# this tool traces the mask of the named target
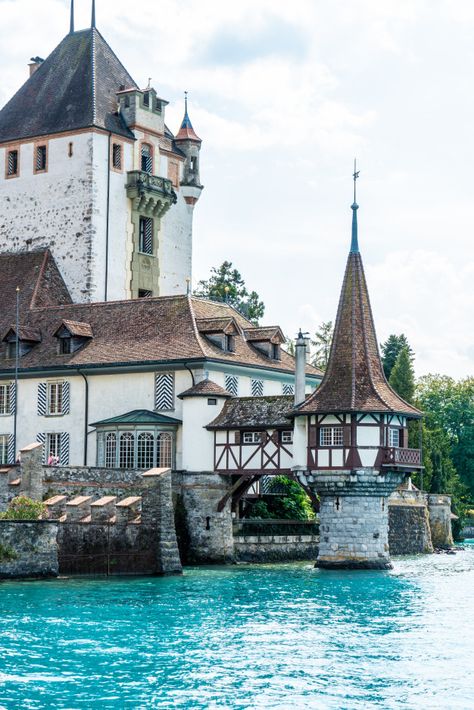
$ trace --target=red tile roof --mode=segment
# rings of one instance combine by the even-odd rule
[[[228,398],[232,397],[232,394],[213,381],[207,379],[200,382],[178,395],[180,399],[191,397],[197,397],[218,396]]]

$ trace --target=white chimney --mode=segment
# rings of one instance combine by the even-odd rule
[[[44,61],[45,60],[38,56],[36,57],[32,57],[30,61],[32,62],[28,64],[29,70],[29,76],[31,77],[39,68]]]
[[[305,398],[306,365],[306,358],[307,342],[301,329],[296,340],[295,353],[295,357],[296,361],[295,366],[295,406],[301,404]]]

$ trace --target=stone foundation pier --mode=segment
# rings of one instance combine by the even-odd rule
[[[391,569],[388,539],[388,497],[400,484],[405,477],[404,473],[393,472],[379,473],[370,468],[364,468],[351,471],[298,472],[299,481],[313,489],[320,497],[320,541],[316,567],[332,569]]]

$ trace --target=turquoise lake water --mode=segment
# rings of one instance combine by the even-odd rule
[[[395,560],[392,572],[332,572],[316,570],[309,564],[188,568],[182,578],[76,579],[45,582],[0,582],[0,708],[311,708],[355,710],[371,708],[474,709],[474,546],[453,556],[439,555]]]

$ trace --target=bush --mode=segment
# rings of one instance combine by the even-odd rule
[[[312,520],[316,517],[309,497],[301,486],[295,481],[283,476],[276,476],[273,480],[273,484],[277,490],[283,489],[285,492],[280,495],[265,496],[265,500],[258,500],[252,507],[246,517],[252,518],[269,519]]]
[[[39,520],[46,510],[46,506],[42,502],[33,500],[25,496],[20,496],[12,499],[6,511],[6,512],[0,514],[0,519],[5,520]]]

